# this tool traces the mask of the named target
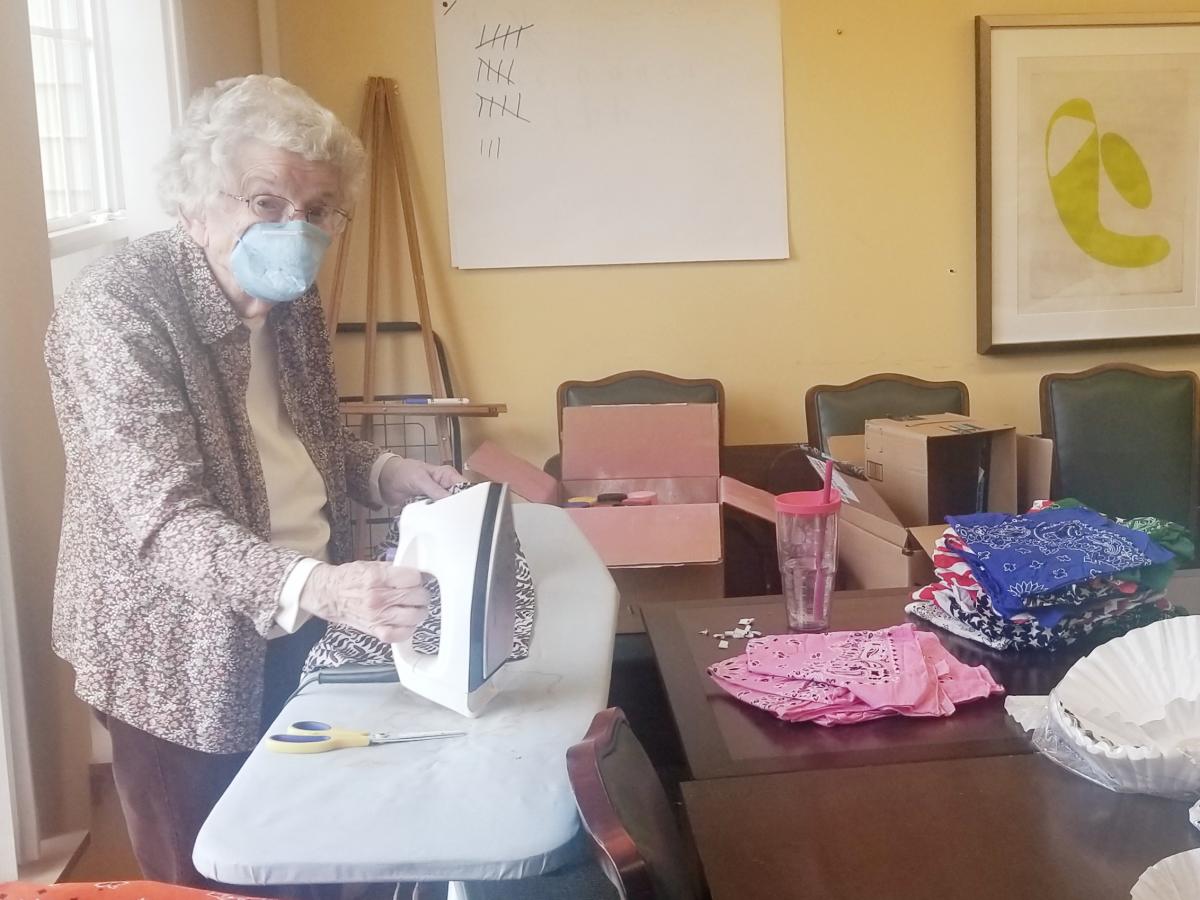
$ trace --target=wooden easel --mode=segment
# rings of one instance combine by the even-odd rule
[[[373,76],[368,81],[360,122],[360,137],[369,159],[370,178],[366,202],[358,205],[367,212],[368,228],[365,340],[362,401],[342,402],[343,415],[361,415],[364,438],[371,435],[375,415],[431,416],[434,420],[441,462],[449,465],[453,460],[448,417],[494,417],[508,410],[503,403],[476,403],[449,406],[415,405],[376,398],[376,349],[381,326],[378,307],[382,210],[386,172],[390,167],[396,178],[418,312],[419,329],[429,378],[430,394],[435,398],[447,398],[447,386],[440,367],[431,320],[412,191],[402,143],[403,127],[397,83],[393,79]],[[337,252],[327,322],[331,337],[337,329],[354,218],[344,228]]]

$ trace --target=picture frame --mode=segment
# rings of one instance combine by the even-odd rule
[[[1200,13],[1169,14],[976,16],[977,242],[977,351],[981,353],[1200,341]]]

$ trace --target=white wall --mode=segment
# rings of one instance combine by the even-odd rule
[[[4,158],[0,170],[0,196],[5,197],[6,213],[0,220],[0,264],[2,299],[0,318],[0,468],[5,476],[2,490],[17,625],[21,636],[19,651],[29,718],[30,742],[37,751],[32,761],[38,813],[43,836],[77,829],[87,823],[89,801],[86,766],[88,744],[85,708],[73,698],[71,669],[52,655],[49,644],[52,595],[62,503],[63,461],[41,348],[52,307],[49,252],[44,210],[26,4],[20,0],[0,1],[0,119],[4,124]]]
[[[187,96],[224,78],[261,72],[259,8],[256,0],[178,0],[186,48],[187,74],[184,94]]]
[[[31,862],[37,857],[40,839],[33,785],[29,739],[21,671],[19,632],[16,620],[15,596],[4,493],[3,471],[0,467],[0,881],[18,878],[18,864]]]

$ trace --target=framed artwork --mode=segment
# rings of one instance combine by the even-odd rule
[[[1041,16],[977,17],[976,22],[977,104],[977,335],[979,352],[1200,340],[1200,201],[1200,13],[1167,15]]]

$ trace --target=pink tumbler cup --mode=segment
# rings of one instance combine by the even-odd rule
[[[828,498],[823,490],[786,493],[776,497],[777,543],[784,601],[790,630],[802,632],[822,631],[828,628],[831,593],[836,570],[838,513],[841,503],[840,495],[835,489]]]

